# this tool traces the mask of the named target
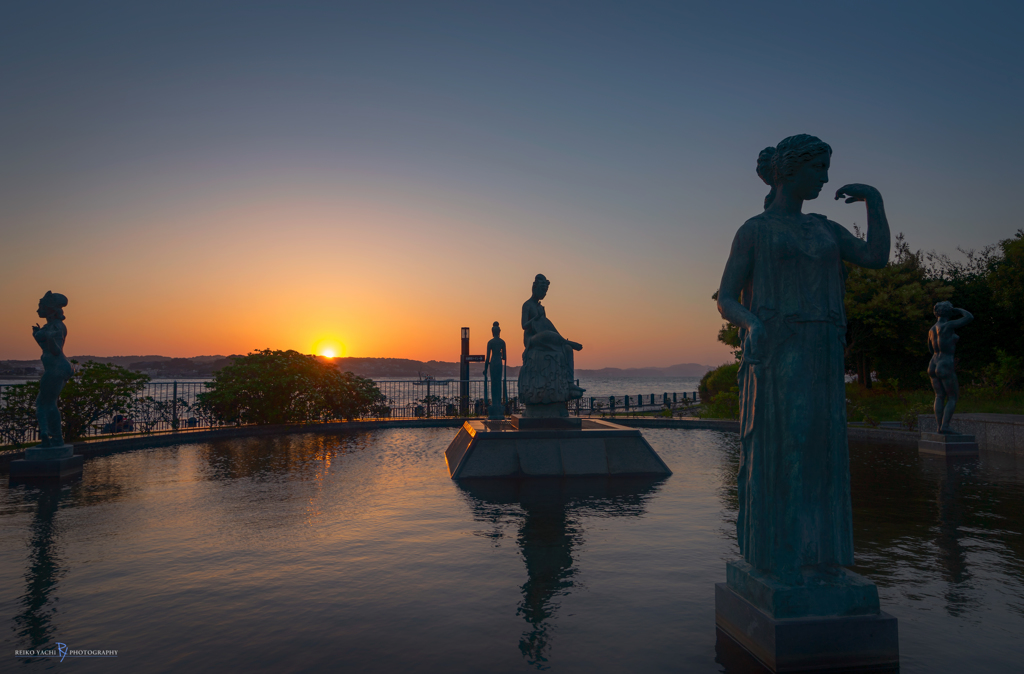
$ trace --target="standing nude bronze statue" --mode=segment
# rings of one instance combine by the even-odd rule
[[[65,295],[48,292],[40,299],[37,313],[40,318],[46,319],[46,323],[41,328],[37,323],[33,328],[33,336],[42,349],[41,359],[44,369],[44,373],[40,381],[36,405],[39,426],[40,448],[60,447],[64,445],[61,416],[58,406],[59,394],[67,382],[74,374],[73,367],[63,353],[67,332],[64,322],[65,316],[62,309],[69,304]]]
[[[934,410],[937,432],[945,434],[953,433],[949,425],[958,400],[959,388],[955,368],[954,353],[959,338],[953,331],[970,323],[975,317],[964,309],[956,308],[948,301],[941,301],[934,306],[934,311],[937,321],[929,330],[927,339],[928,349],[932,355],[928,367],[928,373],[935,393]],[[960,314],[959,318],[951,319],[954,311]]]
[[[730,562],[741,575],[766,575],[787,586],[836,582],[847,576],[841,567],[853,565],[852,515],[846,411],[844,351],[846,330],[844,261],[874,269],[885,267],[890,253],[890,233],[880,191],[865,184],[848,184],[838,189],[834,198],[866,203],[868,229],[866,242],[823,215],[802,213],[804,201],[815,199],[828,179],[832,149],[815,136],[797,134],[759,153],[756,172],[771,189],[761,213],[748,220],[736,233],[721,282],[717,305],[723,318],[739,326],[743,349],[739,373],[741,458],[738,479],[738,543],[744,562]]]

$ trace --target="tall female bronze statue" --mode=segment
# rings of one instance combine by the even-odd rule
[[[550,283],[543,274],[537,274],[533,284],[531,298],[524,303],[522,310],[522,325],[524,332],[524,344],[523,363],[519,376],[519,398],[526,406],[526,416],[567,416],[566,401],[581,398],[584,390],[575,384],[573,351],[583,349],[581,344],[563,338],[548,318],[540,301],[546,296]]]
[[[505,380],[504,373],[507,366],[507,351],[505,342],[500,337],[500,327],[498,321],[494,321],[492,328],[492,339],[487,343],[484,367],[485,381],[489,378],[490,396],[490,403],[487,411],[489,419],[494,420],[504,419],[504,397]],[[487,386],[485,382],[485,398],[487,395]]]
[[[44,369],[36,402],[37,414],[41,443],[40,448],[64,446],[61,415],[57,404],[60,392],[73,373],[72,366],[63,353],[67,332],[64,322],[65,317],[62,309],[68,305],[66,296],[48,291],[44,297],[40,299],[37,313],[40,318],[46,319],[46,324],[41,327],[37,324],[33,328],[33,336],[42,349],[41,359]]]
[[[739,544],[744,560],[757,572],[767,573],[790,586],[844,573],[839,567],[853,564],[849,465],[847,439],[844,355],[846,324],[844,309],[844,261],[873,269],[886,265],[890,249],[890,234],[881,196],[875,188],[860,184],[844,185],[834,198],[846,197],[846,203],[865,201],[867,209],[867,242],[822,215],[802,213],[803,202],[817,197],[828,178],[832,148],[816,137],[798,134],[760,152],[756,173],[771,187],[762,213],[748,220],[737,232],[721,282],[718,305],[722,317],[740,327],[743,355],[739,373],[742,454],[738,481],[739,515],[737,523]]]
[[[949,301],[941,301],[934,306],[934,313],[937,319],[936,324],[929,329],[927,344],[932,356],[928,366],[928,373],[935,393],[934,410],[937,424],[936,428],[939,433],[952,433],[950,422],[958,400],[958,380],[955,372],[954,353],[959,338],[953,331],[973,321],[973,315],[963,309],[955,308]],[[952,320],[953,311],[959,312],[961,317]]]

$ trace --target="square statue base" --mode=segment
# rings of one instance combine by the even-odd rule
[[[773,672],[868,671],[895,670],[899,665],[898,626],[896,618],[884,612],[868,615],[776,619],[739,595],[725,583],[718,583],[715,588],[716,600],[716,626],[729,638]]]
[[[670,475],[671,471],[637,429],[628,428],[602,420],[545,418],[514,418],[513,422],[467,420],[444,453],[451,479],[484,478],[652,475]],[[561,421],[578,422],[573,426],[531,426],[530,422],[556,423]]]
[[[578,430],[582,429],[582,418],[578,417],[529,417],[518,415],[512,415],[510,419],[510,423],[513,428],[520,431],[531,430]]]
[[[38,447],[26,449],[24,459],[12,461],[10,465],[10,478],[13,480],[17,478],[65,478],[74,476],[82,472],[85,457],[73,454],[73,448],[70,444],[57,447],[40,448]]]
[[[960,434],[930,433],[923,432],[919,441],[918,448],[920,453],[944,456],[976,456],[979,452],[979,447],[975,435]]]
[[[842,567],[837,567],[837,574],[827,576],[819,574],[806,577],[803,585],[787,585],[772,576],[759,571],[743,560],[727,561],[727,585],[736,593],[775,619],[805,618],[812,616],[829,617],[878,614],[879,602],[876,586],[867,579]]]

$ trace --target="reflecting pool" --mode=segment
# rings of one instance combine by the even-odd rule
[[[750,672],[758,669],[715,637],[713,583],[724,580],[724,562],[738,555],[735,540],[737,436],[713,431],[644,430],[645,436],[675,472],[666,480],[609,479],[451,482],[442,455],[455,430],[438,429],[371,431],[338,436],[301,435],[190,444],[110,455],[87,461],[82,481],[55,491],[0,484],[0,614],[7,667],[21,672],[72,666],[77,671],[211,671],[616,672],[625,671]],[[854,447],[852,453],[856,570],[878,582],[883,608],[900,619],[902,672],[1006,672],[1019,668],[1024,657],[1024,458],[985,453],[980,460],[949,462],[894,448]],[[58,641],[73,649],[118,650],[118,659],[15,659],[14,650],[52,647]]]

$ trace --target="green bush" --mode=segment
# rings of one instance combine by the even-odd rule
[[[268,349],[254,352],[242,357],[235,357],[233,363],[216,372],[206,391],[197,395],[199,405],[214,419],[223,423],[246,424],[279,424],[354,418],[379,405],[384,398],[373,381],[339,370],[335,365],[295,351],[273,351]]]
[[[739,400],[738,387],[734,385],[727,391],[721,391],[715,394],[709,403],[704,404],[700,413],[700,418],[705,419],[739,419]]]
[[[712,402],[717,394],[730,391],[733,387],[737,387],[737,377],[740,363],[729,364],[723,365],[706,373],[701,380],[698,389],[700,400],[705,403]]]
[[[72,442],[84,436],[90,425],[118,413],[130,414],[138,394],[149,380],[149,376],[119,366],[89,361],[78,368],[61,392],[58,404],[61,415],[65,442]],[[35,403],[39,388],[38,381],[5,387],[0,414],[0,443],[18,445],[24,442],[29,434],[38,428]]]
[[[150,380],[149,376],[120,366],[89,361],[77,370],[75,375],[62,390],[59,403],[66,443],[83,437],[90,424],[119,413],[130,415],[138,395]]]

